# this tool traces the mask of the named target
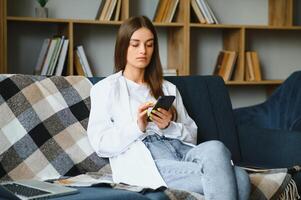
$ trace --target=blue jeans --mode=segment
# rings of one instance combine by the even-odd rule
[[[219,200],[233,200],[237,199],[242,200],[247,200],[250,193],[250,183],[248,174],[242,169],[231,164],[231,155],[228,149],[224,145],[223,143],[216,140],[201,143],[195,147],[192,147],[183,143],[179,140],[153,134],[146,137],[143,141],[144,143],[150,151],[160,173],[168,186],[168,187],[177,189],[190,191],[204,194],[206,200]]]

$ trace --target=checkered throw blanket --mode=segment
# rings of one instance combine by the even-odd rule
[[[77,76],[63,77],[50,77],[23,75],[0,75],[0,152],[0,181],[22,179],[36,179],[43,180],[47,179],[58,178],[63,175],[75,175],[89,171],[97,171],[109,161],[98,157],[92,149],[86,136],[86,129],[88,121],[90,106],[90,100],[89,96],[91,85],[90,81],[84,77]]]
[[[298,192],[297,187],[290,173],[295,173],[300,171],[299,166],[298,169],[293,168],[287,169],[288,168],[274,169],[270,169],[264,172],[251,173],[249,174],[252,186],[251,194],[250,199],[253,200],[266,200],[270,199],[277,200],[296,200],[300,198]]]
[[[89,96],[91,87],[91,83],[87,78],[79,76],[55,76],[51,77],[24,75],[0,75],[0,181],[24,179],[37,179],[41,180],[58,178],[65,175],[72,176],[89,172],[98,172],[108,165],[108,160],[98,157],[91,147],[86,134],[90,108],[90,100]],[[252,174],[250,176],[253,185],[251,199],[297,199],[298,195],[295,184],[290,175],[284,170],[280,171],[274,170],[268,173]],[[205,199],[202,195],[189,192],[171,189],[167,189],[163,191],[170,200],[184,199]],[[116,184],[111,187],[122,189],[120,185]]]

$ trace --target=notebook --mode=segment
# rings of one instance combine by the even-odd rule
[[[40,199],[51,198],[65,195],[78,193],[77,189],[62,186],[55,184],[45,182],[36,180],[20,180],[22,181],[18,181],[6,182],[0,183],[0,198],[5,198],[11,200],[35,199]]]

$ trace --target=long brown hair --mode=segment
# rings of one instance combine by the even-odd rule
[[[143,27],[149,29],[152,33],[154,37],[154,49],[151,60],[148,66],[146,67],[144,75],[144,81],[149,85],[152,95],[156,98],[163,95],[162,84],[163,82],[162,67],[159,55],[158,40],[157,34],[154,26],[150,20],[145,16],[139,16],[135,17],[132,17],[128,19],[120,26],[117,37],[115,47],[115,53],[114,57],[115,65],[115,71],[117,72],[121,70],[124,70],[127,63],[127,52],[132,34],[139,29]]]

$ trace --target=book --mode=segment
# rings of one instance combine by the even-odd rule
[[[251,51],[250,53],[249,51],[245,53],[246,63],[246,80],[249,81],[254,81],[255,79],[255,77],[253,65],[251,55]]]
[[[165,15],[163,20],[161,21],[166,22],[170,22],[168,23],[172,22],[173,17],[174,17],[177,6],[178,6],[179,0],[170,0],[170,2],[166,10],[166,15]]]
[[[68,39],[64,39],[62,49],[60,53],[57,66],[55,71],[55,75],[57,76],[61,76],[62,74],[64,65],[66,60],[68,49],[69,40]]]
[[[254,77],[255,81],[261,81],[262,79],[261,71],[261,67],[260,65],[258,53],[256,51],[252,51],[251,54],[252,61],[254,72]]]
[[[165,13],[168,6],[169,0],[159,0],[155,13],[153,20],[155,22],[162,22],[162,21],[164,17],[164,13]]]
[[[116,6],[117,0],[110,0],[110,2],[107,13],[106,12],[105,20],[109,21],[110,20],[111,20],[114,10]]]
[[[207,0],[203,0],[205,4],[207,9],[209,12],[209,14],[213,23],[218,24],[219,23],[217,19],[210,6],[209,5]]]
[[[50,38],[46,38],[43,42],[39,55],[37,61],[34,72],[35,75],[41,74],[42,67],[48,52],[49,46],[51,42],[51,39]]]
[[[196,1],[198,0],[191,0],[190,3],[191,1],[191,6],[197,18],[201,24],[206,24],[206,21]]]
[[[225,81],[226,70],[226,66],[229,58],[229,54],[225,51],[222,51],[223,54],[220,68],[217,74],[218,75],[224,79],[225,82],[226,80]]]
[[[213,74],[221,76],[224,80],[224,81],[228,81],[231,80],[231,79],[234,69],[237,57],[237,52],[233,51],[225,50],[221,51],[220,51],[218,55],[215,67]]]
[[[255,51],[248,51],[245,53],[246,61],[246,80],[251,81],[261,81],[262,79],[261,70],[260,61],[259,63],[258,53]]]
[[[89,64],[85,53],[84,49],[82,45],[81,45],[77,47],[77,52],[79,56],[81,64],[82,64],[85,74],[85,76],[90,77],[94,76],[93,75]]]
[[[222,66],[223,59],[224,55],[224,52],[222,51],[220,51],[217,57],[216,63],[214,68],[213,75],[218,75],[219,72]]]
[[[206,23],[211,24],[214,22],[212,21],[211,20],[210,15],[208,10],[207,9],[205,4],[203,0],[198,0],[196,1],[206,21]]]
[[[89,187],[93,186],[106,185],[112,187],[113,185],[115,189],[117,189],[126,190],[134,192],[142,192],[145,188],[140,186],[136,186],[120,183],[116,184],[113,180],[112,174],[111,173],[93,172],[86,172],[88,173],[78,175],[73,177],[65,177],[54,180],[50,180],[51,182],[65,186],[78,187]]]
[[[106,0],[101,0],[99,6],[95,19],[96,20],[100,20],[100,17],[105,4]]]
[[[105,18],[107,14],[109,6],[111,2],[111,0],[102,0],[105,1],[100,15],[99,18],[99,20],[105,20]]]
[[[162,18],[160,22],[167,22],[164,20],[166,20],[168,13],[170,9],[170,5],[171,6],[173,0],[167,0],[166,6],[165,6]]]
[[[48,52],[47,53],[47,57],[46,55],[45,61],[42,68],[41,75],[47,75],[48,69],[49,71],[50,63],[51,59],[54,53],[55,48],[59,39],[60,38],[52,38],[51,41]]]
[[[75,70],[77,75],[85,76],[84,68],[81,61],[80,62],[80,57],[78,52],[76,49],[74,52],[74,62]]]
[[[245,65],[240,65],[242,64],[238,63],[234,72],[233,80],[238,81],[244,81],[245,79],[245,72],[246,74],[245,69],[246,71]]]
[[[121,9],[121,5],[122,1],[121,3],[122,0],[118,0],[116,7],[114,19],[114,21],[119,21],[120,17]]]
[[[225,53],[228,55],[227,60],[226,60],[224,68],[225,68],[225,73],[224,71],[223,77],[224,81],[228,81],[231,80],[232,74],[234,70],[235,65],[237,56],[237,53],[234,51],[226,51]]]
[[[58,41],[55,48],[53,56],[50,63],[50,66],[47,72],[47,76],[48,74],[49,76],[54,74],[55,70],[61,50],[62,47],[64,42],[65,36],[62,36],[58,38]]]

